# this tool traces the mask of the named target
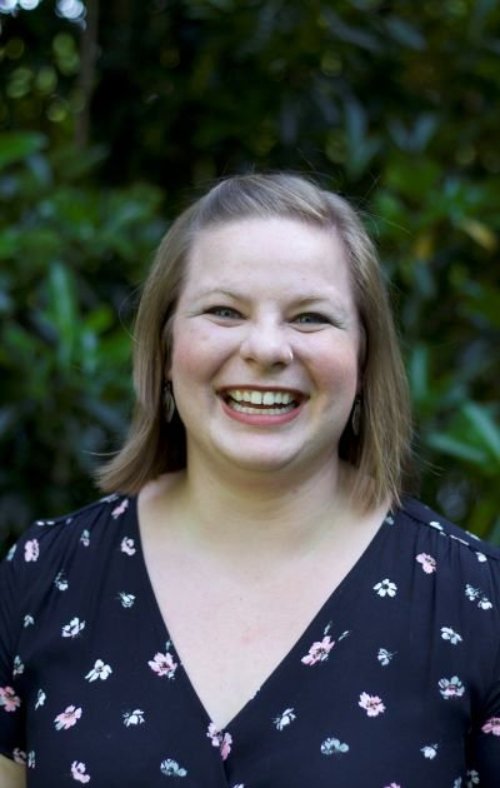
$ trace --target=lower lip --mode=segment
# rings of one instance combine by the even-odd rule
[[[243,413],[232,408],[228,405],[224,399],[221,399],[222,408],[226,415],[238,422],[254,426],[263,426],[261,427],[276,426],[286,424],[297,418],[303,408],[303,403],[294,408],[281,414],[270,415],[265,413],[257,412],[253,414]]]

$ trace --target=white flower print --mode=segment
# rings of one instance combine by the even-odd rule
[[[491,602],[480,588],[476,588],[467,583],[465,591],[465,594],[469,601],[477,601],[477,605],[480,609],[487,610],[492,608],[493,606]]]
[[[282,731],[286,727],[292,723],[296,718],[294,708],[287,708],[278,716],[273,720],[274,725],[278,731]]]
[[[460,777],[456,778],[453,784],[453,788],[461,788],[462,784],[462,779],[463,778]]]
[[[9,686],[0,687],[0,707],[6,712],[14,712],[20,707],[21,703],[21,699],[15,694],[15,690]]]
[[[28,614],[24,616],[24,621],[23,623],[25,629],[29,626],[33,625],[35,622],[34,617],[30,614]]]
[[[85,621],[80,621],[79,617],[74,617],[69,623],[63,626],[62,631],[62,637],[69,638],[73,638],[79,635],[79,634],[85,627]]]
[[[161,677],[165,676],[169,679],[173,679],[178,666],[169,650],[169,643],[167,643],[165,655],[160,652],[156,653],[153,660],[148,661],[148,665],[157,675]]]
[[[475,554],[477,559],[479,563],[487,562],[488,559],[486,555],[483,553],[477,550]]]
[[[111,674],[113,672],[111,666],[105,663],[102,659],[97,659],[95,663],[93,668],[85,675],[85,679],[89,681],[89,682],[93,682],[99,679],[103,681],[107,679]]]
[[[91,779],[90,775],[86,773],[86,766],[83,762],[73,761],[71,765],[71,775],[73,779],[81,783],[88,783]]]
[[[125,726],[129,727],[133,725],[145,724],[144,711],[140,709],[136,709],[130,712],[125,712],[123,715],[123,721]]]
[[[57,730],[67,730],[75,725],[82,715],[82,709],[73,705],[69,706],[54,719],[54,724]]]
[[[345,638],[350,635],[350,630],[346,630],[348,631],[345,631],[338,637],[337,642],[339,643]]]
[[[421,553],[416,556],[416,561],[420,563],[424,572],[428,574],[431,574],[436,571],[437,562],[435,558],[430,555],[426,553]]]
[[[385,667],[389,665],[395,655],[396,652],[392,653],[388,651],[388,650],[384,648],[380,648],[377,655],[377,658],[380,664]]]
[[[35,538],[26,542],[24,550],[24,558],[26,562],[37,562],[39,555],[39,541]]]
[[[44,705],[47,697],[45,692],[41,689],[40,688],[37,692],[37,697],[35,705],[35,710],[36,710]]]
[[[391,515],[387,515],[384,521],[386,523],[390,525],[393,525],[394,523],[394,517]]]
[[[167,759],[161,762],[160,767],[161,772],[166,776],[184,777],[187,776],[187,770],[179,765],[175,760],[171,759]]]
[[[325,740],[321,745],[321,753],[328,756],[335,754],[346,754],[349,750],[349,745],[345,743],[340,742],[340,740],[336,738],[330,737]]]
[[[88,547],[90,544],[90,533],[88,529],[84,529],[80,537],[80,542],[84,547]]]
[[[13,667],[13,671],[12,673],[13,677],[20,675],[24,672],[25,667],[19,655],[14,656]]]
[[[463,696],[465,688],[461,680],[456,676],[454,676],[450,679],[442,678],[438,683],[441,696],[446,700]]]
[[[127,509],[129,505],[129,500],[125,498],[125,499],[112,510],[111,515],[114,519],[116,519],[124,513]]]
[[[453,534],[449,534],[449,538],[453,540],[457,541],[464,545],[468,547],[470,547],[470,543],[466,540]]]
[[[466,776],[467,781],[466,788],[473,788],[473,786],[480,784],[480,778],[479,773],[475,770],[468,770]]]
[[[211,722],[208,728],[207,735],[211,740],[212,746],[218,747],[223,761],[226,760],[231,751],[231,746],[233,741],[232,737],[229,733],[218,730],[213,722]]]
[[[9,550],[7,554],[6,559],[8,561],[12,561],[17,550],[17,544],[14,544]]]
[[[58,590],[62,591],[66,591],[68,589],[69,585],[68,581],[65,576],[63,571],[59,572],[54,581],[54,584]]]
[[[441,635],[442,639],[449,641],[452,645],[456,645],[463,640],[461,636],[455,631],[450,627],[441,627]]]
[[[500,737],[500,717],[493,717],[488,719],[481,729],[484,733],[488,734],[492,734],[495,736]]]
[[[135,544],[135,540],[130,537],[123,537],[120,547],[121,552],[129,556],[133,556],[136,552]]]
[[[319,662],[323,662],[328,660],[329,654],[335,643],[329,636],[325,636],[321,641],[317,641],[312,644],[307,655],[302,657],[301,661],[303,664],[311,666]]]
[[[437,521],[431,521],[430,520],[429,525],[439,531],[443,531],[443,526]]]
[[[420,750],[425,758],[432,760],[436,757],[438,748],[438,743],[434,744],[428,745],[423,746]]]
[[[384,787],[387,788],[401,788],[401,786],[400,785],[393,782],[389,785]]]
[[[26,752],[17,747],[13,749],[13,759],[15,763],[22,765],[26,765],[27,760],[27,756]]]
[[[36,755],[34,750],[28,751],[26,764],[28,768],[35,768],[36,762]]]
[[[124,608],[131,608],[134,603],[136,598],[134,594],[123,592],[119,592],[118,598]]]
[[[373,588],[381,598],[388,596],[392,598],[396,596],[397,590],[397,584],[393,582],[387,578],[376,584]]]
[[[379,696],[372,696],[365,692],[361,693],[358,705],[365,710],[368,717],[375,717],[384,712],[385,712],[386,708]]]

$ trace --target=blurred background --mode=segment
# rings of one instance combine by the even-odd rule
[[[306,0],[0,0],[0,546],[3,550],[33,519],[69,512],[97,497],[90,476],[100,453],[118,449],[131,411],[130,329],[140,286],[159,240],[174,216],[216,178],[231,173],[284,168],[310,175],[355,201],[378,245],[392,293],[411,384],[417,433],[415,448],[421,468],[421,498],[468,529],[500,544],[500,439],[498,394],[500,329],[500,5],[494,0]]]

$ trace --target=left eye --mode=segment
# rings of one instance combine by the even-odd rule
[[[293,322],[305,325],[323,324],[332,322],[324,315],[319,313],[313,312],[309,312],[305,313],[302,313],[293,318]]]

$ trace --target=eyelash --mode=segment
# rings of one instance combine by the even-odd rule
[[[217,317],[231,319],[237,319],[241,317],[241,314],[235,309],[231,307],[225,306],[215,306],[206,310],[206,314],[213,315]],[[224,312],[226,314],[220,314]]]
[[[314,312],[306,312],[298,315],[294,318],[294,322],[299,322],[305,324],[320,324],[331,323],[332,321],[324,315],[320,313]],[[311,320],[303,321],[302,318],[314,318]]]

